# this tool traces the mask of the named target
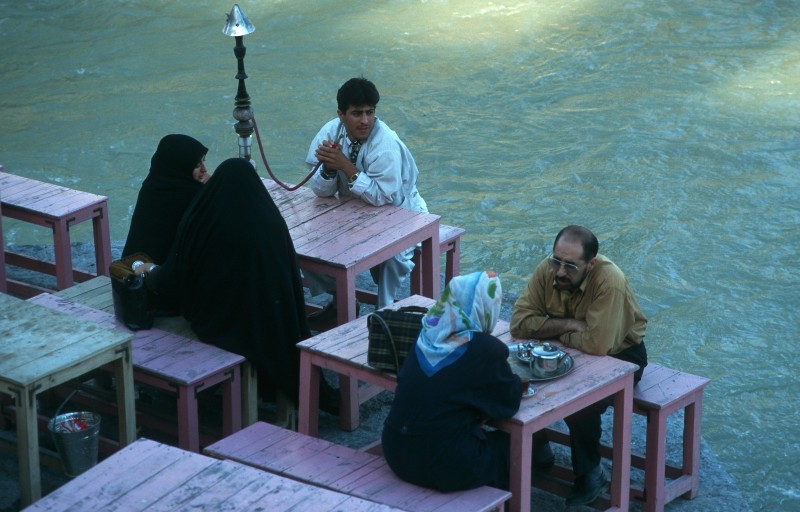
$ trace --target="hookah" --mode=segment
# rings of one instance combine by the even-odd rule
[[[223,29],[224,34],[235,38],[234,54],[238,64],[238,69],[235,77],[238,81],[238,85],[233,116],[238,122],[233,126],[238,135],[239,157],[249,161],[255,168],[256,164],[251,155],[252,139],[252,134],[255,133],[262,160],[269,175],[277,184],[289,191],[296,190],[303,186],[317,171],[322,163],[317,163],[306,177],[297,185],[289,186],[278,179],[272,171],[267,161],[257,124],[245,85],[246,74],[244,66],[244,58],[247,50],[243,44],[244,36],[254,32],[255,28],[241,9],[238,4],[234,4]]]

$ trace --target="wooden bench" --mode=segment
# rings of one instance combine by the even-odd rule
[[[439,242],[440,254],[445,255],[445,286],[455,276],[460,274],[460,242],[461,236],[465,233],[465,229],[440,223],[439,228]],[[418,248],[415,252],[412,260],[415,265],[410,277],[410,295],[417,295],[421,294],[422,286],[422,273],[419,271],[420,267],[420,257],[421,253]],[[364,303],[373,305],[377,304],[377,295],[373,292],[365,290],[357,290],[357,299]]]
[[[179,447],[194,452],[200,452],[200,439],[198,393],[217,384],[223,384],[222,415],[222,435],[228,435],[242,429],[242,386],[245,358],[210,345],[159,329],[133,331],[132,348],[134,381],[177,394],[177,434]],[[83,319],[120,330],[131,332],[110,313],[92,308],[45,292],[27,301]]]
[[[80,191],[11,174],[0,172],[0,181],[2,216],[49,228],[53,231],[55,263],[49,262],[4,249],[4,256],[7,264],[55,276],[57,290],[62,290],[70,286],[76,281],[84,281],[98,274],[108,275],[111,261],[111,246],[107,197]],[[78,223],[92,220],[96,263],[96,274],[74,269],[71,252],[70,229]],[[14,280],[6,282],[6,287],[9,292],[22,297],[30,297],[46,290],[41,287]]]
[[[633,413],[647,417],[645,456],[631,455],[631,466],[644,470],[644,487],[631,486],[631,498],[644,502],[643,511],[648,512],[662,512],[666,504],[680,496],[687,499],[695,498],[699,488],[700,443],[701,439],[702,393],[710,379],[650,363],[645,369],[642,379],[634,388]],[[680,467],[673,467],[666,462],[667,419],[670,415],[684,409],[682,450],[682,463]],[[569,435],[548,428],[548,438],[561,444],[569,445]],[[611,453],[610,447],[601,445],[601,454],[608,459]]]
[[[204,448],[204,454],[241,463],[302,482],[404,510],[418,512],[432,511],[443,512],[457,512],[502,510],[503,504],[511,497],[509,492],[486,486],[466,491],[446,493],[420,487],[401,480],[394,474],[382,457],[281,428],[267,423],[258,422],[239,432]]]

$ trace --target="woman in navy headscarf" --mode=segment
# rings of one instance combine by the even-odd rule
[[[414,349],[410,352],[399,373],[394,402],[385,423],[382,436],[383,454],[392,470],[401,478],[412,483],[446,492],[488,485],[507,489],[509,476],[509,438],[503,431],[486,431],[482,426],[486,420],[510,417],[518,410],[521,398],[521,381],[511,370],[507,360],[509,353],[507,346],[491,334],[499,317],[502,295],[499,278],[493,272],[477,272],[452,279],[436,303],[423,318],[423,327]]]

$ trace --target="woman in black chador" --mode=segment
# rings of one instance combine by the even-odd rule
[[[208,149],[195,139],[189,136],[180,134],[171,134],[163,137],[151,159],[149,174],[142,183],[132,217],[128,235],[122,253],[123,257],[138,252],[145,253],[159,265],[165,261],[176,235],[176,231],[184,212],[209,176],[206,169],[204,160]]]
[[[296,253],[286,223],[251,164],[241,158],[232,158],[221,163],[190,206],[179,226],[175,244],[165,263],[161,266],[142,265],[136,273],[145,272],[148,289],[160,295],[169,295],[200,340],[245,357],[258,370],[259,390],[262,397],[279,390],[296,404],[299,384],[299,352],[295,345],[310,335],[306,319],[303,291]]]

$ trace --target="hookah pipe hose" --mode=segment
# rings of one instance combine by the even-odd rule
[[[275,182],[283,188],[289,191],[293,191],[298,189],[304,185],[317,171],[322,164],[319,162],[315,165],[307,176],[298,184],[294,186],[289,186],[278,179],[273,173],[267,161],[263,147],[255,117],[252,118],[255,133],[262,159],[269,175]]]

